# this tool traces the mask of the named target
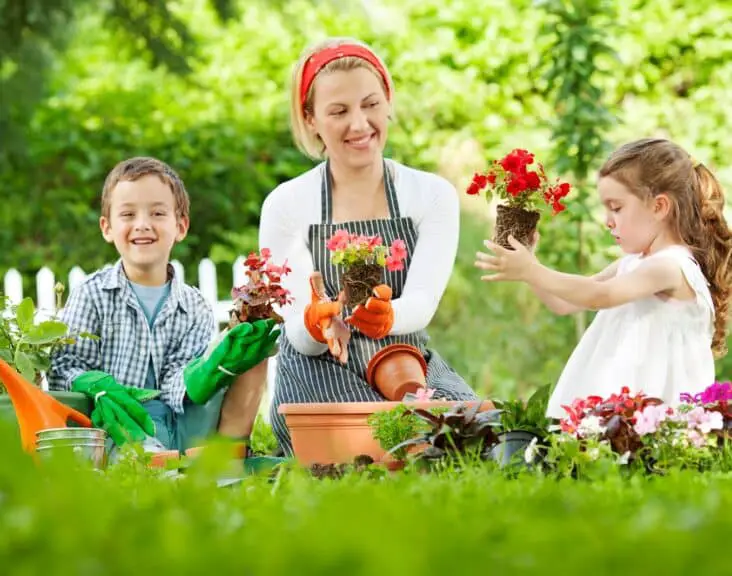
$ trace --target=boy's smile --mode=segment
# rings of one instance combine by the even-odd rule
[[[131,281],[145,285],[163,285],[167,278],[167,267],[171,251],[175,243],[182,240],[186,235],[188,227],[188,218],[177,218],[175,198],[170,187],[156,175],[148,175],[133,181],[120,181],[113,190],[111,197],[109,217],[100,217],[100,227],[105,240],[115,245],[122,259],[125,272]]]

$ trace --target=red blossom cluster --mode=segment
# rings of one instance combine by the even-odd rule
[[[507,200],[508,205],[520,208],[529,209],[533,208],[537,198],[541,198],[550,207],[555,215],[567,208],[561,201],[569,194],[571,188],[569,183],[556,181],[552,185],[548,179],[542,164],[537,162],[534,167],[535,156],[531,153],[522,149],[515,149],[500,160],[493,161],[491,168],[487,173],[475,173],[472,181],[467,190],[467,194],[476,195],[485,189],[489,192],[487,196],[489,200],[494,192],[500,197]]]

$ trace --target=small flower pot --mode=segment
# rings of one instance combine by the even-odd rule
[[[426,379],[427,367],[425,359],[419,349],[413,346],[405,344],[394,344],[381,349],[370,361],[367,368],[367,381],[373,387],[386,399],[390,401],[401,401],[407,393],[415,393],[421,388],[426,388]]]
[[[376,264],[357,264],[349,266],[344,272],[342,276],[342,286],[344,294],[346,307],[352,308],[360,304],[365,304],[368,298],[372,296],[374,288],[382,283],[383,271],[383,267]]]
[[[511,235],[525,246],[530,246],[539,221],[540,215],[539,211],[530,211],[520,208],[502,205],[497,205],[497,214],[493,237],[495,243],[509,249],[513,249],[508,240],[509,235]]]
[[[526,449],[534,438],[539,438],[534,433],[521,430],[515,430],[503,433],[498,436],[499,443],[491,448],[490,455],[502,468],[512,464],[519,463],[523,466],[527,464],[523,457]]]

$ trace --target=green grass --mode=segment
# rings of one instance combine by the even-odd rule
[[[53,461],[39,468],[13,443],[5,445],[5,429],[0,425],[0,447],[5,458],[0,473],[0,564],[3,574],[208,574],[371,574],[548,573],[550,568],[565,574],[661,574],[722,573],[727,560],[717,547],[724,545],[732,528],[732,483],[725,475],[678,474],[651,480],[639,476],[629,480],[610,474],[598,482],[559,481],[530,475],[510,480],[487,466],[426,475],[413,472],[361,476],[354,474],[339,480],[315,480],[296,470],[283,474],[274,482],[255,477],[232,489],[213,486],[215,459],[204,460],[182,480],[161,479],[129,465],[103,473],[70,468],[67,460]]]

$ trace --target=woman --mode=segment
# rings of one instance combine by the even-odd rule
[[[454,265],[459,235],[459,204],[456,189],[443,178],[382,158],[394,101],[392,81],[383,63],[366,45],[350,39],[331,39],[306,51],[295,68],[292,85],[291,117],[294,140],[302,151],[314,159],[328,158],[312,170],[278,186],[265,200],[260,219],[260,246],[271,250],[274,262],[287,260],[292,272],[283,279],[284,287],[292,292],[296,303],[282,310],[285,320],[277,366],[271,419],[276,437],[287,454],[291,453],[290,438],[282,416],[276,412],[281,403],[296,403],[384,401],[383,397],[365,381],[367,363],[380,348],[399,342],[419,347],[427,362],[427,386],[435,390],[434,399],[471,400],[477,396],[437,353],[426,348],[426,328],[436,311]],[[397,239],[405,241],[408,252],[403,271],[385,271],[385,284],[377,287],[368,303],[353,310],[343,309],[339,296],[341,281],[339,268],[331,264],[326,242],[340,228],[356,234],[379,235],[387,246]],[[325,294],[316,280],[322,276]]]

